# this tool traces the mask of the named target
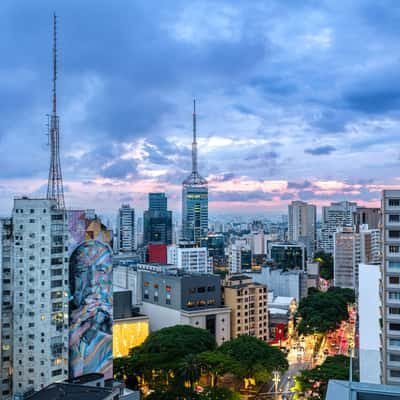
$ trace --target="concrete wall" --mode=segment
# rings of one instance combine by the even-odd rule
[[[379,324],[380,316],[380,298],[379,293],[380,265],[359,264],[359,292],[358,296],[359,310],[359,333],[360,347],[359,351],[360,365],[360,382],[376,383],[380,384],[380,328]]]

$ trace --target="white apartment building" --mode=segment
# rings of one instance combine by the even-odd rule
[[[382,383],[400,385],[400,190],[384,190],[382,198],[382,220],[383,224],[382,229],[383,256],[381,281],[382,323],[381,350],[382,362],[381,378]]]
[[[307,250],[307,257],[311,258],[315,252],[316,242],[316,206],[300,201],[293,201],[288,207],[288,240],[303,243]]]
[[[381,361],[380,344],[380,305],[381,307],[379,288],[380,290],[380,265],[365,264],[361,263],[359,267],[358,313],[359,317],[359,354],[360,382],[375,383],[380,384],[380,365]]]
[[[117,223],[117,248],[118,252],[132,252],[136,249],[136,245],[135,222],[135,210],[128,205],[122,205],[118,212]]]
[[[357,204],[353,202],[343,201],[344,202],[333,203],[329,206],[322,207],[322,218],[321,241],[320,245],[321,249],[328,253],[332,254],[334,249],[334,235],[338,228],[345,227],[349,227],[353,226],[353,214],[357,209]]]
[[[13,395],[20,395],[33,390],[37,391],[54,382],[62,381],[68,378],[68,281],[69,277],[68,258],[68,230],[65,211],[57,209],[55,200],[41,199],[31,199],[25,197],[15,200],[12,216],[13,240],[11,266],[13,274]]]
[[[228,248],[229,270],[230,274],[240,273],[242,270],[242,258],[245,253],[251,253],[251,247],[247,244],[247,240],[243,239],[236,239],[234,243],[231,244]]]
[[[177,245],[172,245],[167,247],[167,263],[175,265],[178,268],[188,272],[199,273],[212,273],[212,264],[209,263],[208,252],[207,248],[203,247],[189,247]]]

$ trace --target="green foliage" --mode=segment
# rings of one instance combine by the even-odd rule
[[[180,368],[183,358],[190,354],[197,354],[206,351],[210,351],[215,349],[216,345],[214,337],[206,330],[183,325],[179,325],[166,328],[151,333],[142,345],[132,350],[130,356],[138,373],[144,373],[154,370],[162,370],[166,372],[175,371]]]
[[[339,325],[341,321],[349,318],[347,305],[355,301],[354,291],[350,289],[344,289],[333,287],[326,292],[313,291],[305,298],[300,301],[296,317],[301,317],[301,320],[297,326],[298,333],[305,335],[317,333],[326,333],[335,330]]]
[[[145,399],[150,400],[218,400],[240,400],[240,395],[226,388],[213,388],[205,387],[203,393],[198,393],[193,390],[184,387],[176,386],[172,387],[164,386],[159,386]]]
[[[240,400],[240,395],[237,393],[230,390],[226,388],[219,388],[215,387],[213,388],[205,388],[205,390],[201,395],[200,393],[199,399],[204,400]]]
[[[273,370],[285,371],[288,367],[288,363],[284,354],[277,348],[270,346],[261,340],[251,336],[246,335],[242,335],[237,338],[223,344],[218,350],[224,354],[227,355],[237,362],[237,366],[234,373],[239,377],[244,378],[254,378],[260,382],[265,382],[269,377]]]
[[[294,389],[305,396],[314,393],[313,399],[324,399],[327,388],[328,381],[331,379],[348,380],[349,376],[349,358],[342,355],[331,357],[327,357],[323,364],[310,370],[303,370],[299,375],[295,377],[295,385]],[[352,379],[356,378],[354,375]]]
[[[177,371],[177,375],[182,377],[185,382],[189,382],[191,390],[193,388],[195,383],[199,380],[201,373],[201,365],[196,355],[192,354],[188,354],[184,356],[179,367]]]
[[[229,356],[223,353],[218,351],[212,352],[206,352],[200,353],[197,357],[203,371],[210,374],[212,378],[211,386],[214,387],[217,383],[218,378],[229,372],[233,373],[239,369],[239,364],[233,359]]]
[[[330,280],[333,279],[333,258],[331,254],[326,253],[322,251],[320,251],[315,253],[314,257],[314,261],[315,261],[319,262],[320,268],[320,276],[324,279]]]

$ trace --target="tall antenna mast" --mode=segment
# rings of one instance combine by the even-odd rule
[[[57,202],[57,207],[60,209],[65,209],[64,195],[60,159],[60,150],[59,152],[60,142],[59,119],[57,112],[57,100],[56,91],[57,69],[57,19],[56,14],[54,14],[53,21],[53,86],[52,113],[50,117],[49,132],[51,157],[50,162],[50,166],[48,178],[47,199],[55,199]]]
[[[196,101],[194,98],[193,103],[193,133],[192,152],[192,172],[196,174],[198,173],[197,158],[197,150],[196,131]]]

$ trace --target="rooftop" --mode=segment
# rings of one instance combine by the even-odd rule
[[[353,382],[351,388],[351,400],[394,400],[400,398],[400,387],[398,386],[375,384],[360,382]],[[349,399],[349,381],[333,380],[329,380],[326,398],[326,400]]]
[[[96,387],[80,385],[65,383],[54,383],[37,392],[32,395],[27,397],[27,400],[108,400],[113,398],[112,390],[100,387]]]

